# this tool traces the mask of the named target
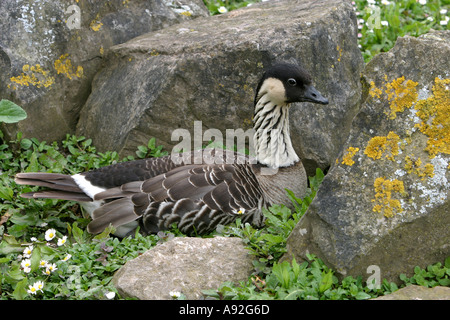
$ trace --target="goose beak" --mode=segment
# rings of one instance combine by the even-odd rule
[[[311,85],[310,85],[306,87],[306,91],[304,93],[304,100],[302,101],[316,103],[320,104],[324,104],[324,105],[329,103],[328,99],[327,99],[324,97],[322,95],[316,88]]]

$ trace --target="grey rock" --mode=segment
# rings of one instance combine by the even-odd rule
[[[252,257],[244,246],[241,239],[235,238],[216,237],[214,238],[175,238],[151,249],[135,259],[129,261],[114,274],[113,282],[122,297],[129,297],[147,300],[172,299],[169,292],[179,292],[185,295],[187,299],[202,299],[202,290],[216,289],[224,282],[229,281],[237,283],[248,279],[253,270]]]
[[[433,32],[418,38],[410,37],[399,38],[394,48],[388,52],[377,55],[366,67],[363,76],[365,101],[353,122],[349,137],[335,163],[324,180],[312,204],[294,229],[287,242],[288,255],[284,258],[296,257],[298,261],[308,253],[314,253],[342,276],[353,275],[372,276],[376,268],[380,271],[379,278],[399,282],[398,275],[402,273],[410,274],[416,265],[423,267],[441,261],[450,255],[450,169],[449,128],[448,119],[450,100],[449,89],[450,79],[450,32]]]
[[[180,142],[177,137],[171,138],[175,129],[185,129],[194,137],[194,121],[202,121],[203,134],[208,129],[218,129],[223,136],[219,141],[225,143],[226,129],[250,129],[252,125],[254,90],[265,67],[280,61],[294,62],[305,66],[313,76],[316,88],[331,100],[330,105],[323,107],[304,103],[291,109],[291,130],[294,146],[310,174],[314,173],[317,166],[325,168],[335,160],[340,147],[347,137],[351,121],[357,111],[361,94],[359,75],[363,68],[363,60],[357,44],[355,15],[348,1],[339,0],[325,1],[308,0],[304,1],[272,1],[208,18],[200,18],[140,36],[123,44],[112,47],[104,66],[94,79],[91,93],[81,113],[77,129],[78,134],[91,137],[99,150],[116,150],[122,155],[133,154],[138,145],[146,144],[150,137],[157,137],[157,143],[165,145],[169,150]],[[205,146],[209,139],[204,137]]]
[[[390,294],[372,299],[373,300],[450,300],[450,288],[446,287],[436,286],[438,287],[429,288],[421,286],[413,285],[408,286],[400,289]]]
[[[91,81],[101,65],[105,54],[110,47],[124,42],[142,34],[201,16],[208,16],[209,13],[201,0],[180,0],[176,1],[164,0],[130,1],[117,0],[107,1],[93,1],[81,0],[76,2],[37,0],[2,0],[0,4],[1,17],[0,24],[0,97],[10,99],[23,107],[28,112],[28,118],[18,124],[5,126],[3,131],[12,136],[19,130],[29,137],[35,137],[42,140],[58,140],[65,137],[66,133],[74,133],[80,110],[84,104],[91,90]]]

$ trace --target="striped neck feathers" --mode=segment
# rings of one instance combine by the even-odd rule
[[[292,146],[289,129],[289,113],[290,105],[281,100],[270,99],[269,93],[263,93],[258,96],[255,108],[255,112],[253,120],[254,136],[254,144],[256,157],[258,162],[271,168],[288,167],[293,165],[300,160]]]

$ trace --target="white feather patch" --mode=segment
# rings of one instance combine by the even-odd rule
[[[72,176],[73,179],[76,183],[82,190],[84,192],[90,197],[93,199],[95,195],[106,190],[105,188],[98,187],[91,184],[83,175],[79,174],[76,174]]]

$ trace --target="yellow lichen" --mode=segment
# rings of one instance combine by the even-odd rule
[[[179,14],[189,17],[193,16],[191,15],[193,14],[189,11],[184,11]]]
[[[428,137],[426,151],[430,154],[430,158],[434,158],[439,152],[443,153],[450,154],[450,92],[449,88],[450,84],[450,79],[442,79],[436,78],[433,88],[433,95],[426,99],[418,101],[415,107],[417,111],[417,115],[423,122],[416,124],[420,131]]]
[[[153,49],[150,53],[151,56],[158,56],[159,54],[159,52],[155,49]]]
[[[396,193],[401,196],[405,193],[404,186],[403,182],[397,179],[389,180],[380,177],[375,180],[374,184],[375,194],[375,198],[371,201],[375,203],[373,210],[375,212],[382,213],[386,218],[393,217],[395,213],[398,213],[403,211],[400,201],[397,199],[393,199],[393,195]]]
[[[61,55],[59,59],[57,59],[54,63],[55,70],[56,70],[58,74],[62,74],[66,75],[69,79],[71,79],[75,77],[81,78],[83,75],[83,70],[82,66],[77,66],[76,70],[75,71],[75,67],[72,66],[72,63],[70,59],[68,59],[68,54],[63,54],[65,55]]]
[[[337,48],[336,48],[339,54],[338,61],[339,62],[341,61],[342,53],[343,49],[338,45],[337,44]]]
[[[434,175],[434,166],[430,163],[423,165],[422,166],[422,162],[421,158],[413,159],[413,155],[411,156],[406,156],[405,159],[405,165],[404,167],[407,172],[411,174],[412,173],[416,174],[423,179],[427,177],[433,177]]]
[[[384,92],[382,90],[376,87],[374,81],[371,81],[370,86],[369,94],[374,98],[374,97],[379,98],[382,96],[380,95]]]
[[[352,158],[359,150],[359,148],[350,147],[347,149],[347,153],[343,156],[342,164],[349,165],[347,166],[352,166],[355,162]]]
[[[49,75],[49,71],[43,70],[39,63],[33,66],[26,64],[22,68],[23,74],[22,72],[20,76],[12,77],[11,76],[10,81],[18,85],[23,86],[34,86],[38,88],[44,87],[46,88],[50,86],[54,83],[54,78]],[[15,85],[12,89],[18,89]],[[7,86],[10,87],[10,85]]]
[[[400,139],[398,135],[391,131],[387,136],[378,136],[374,137],[369,141],[367,146],[364,152],[364,154],[371,158],[375,160],[381,158],[382,154],[386,152],[386,157],[390,160],[394,160],[394,156],[399,154],[399,150],[398,143]]]
[[[100,20],[100,16],[98,13],[96,17],[92,22],[91,20],[90,27],[91,29],[96,32],[100,30],[100,29],[103,25],[103,24]]]
[[[414,104],[417,99],[418,94],[416,90],[418,83],[411,80],[405,80],[404,76],[385,84],[387,97],[390,102],[390,111],[389,115],[390,119],[396,119],[396,112],[403,112],[406,108],[410,108]]]

